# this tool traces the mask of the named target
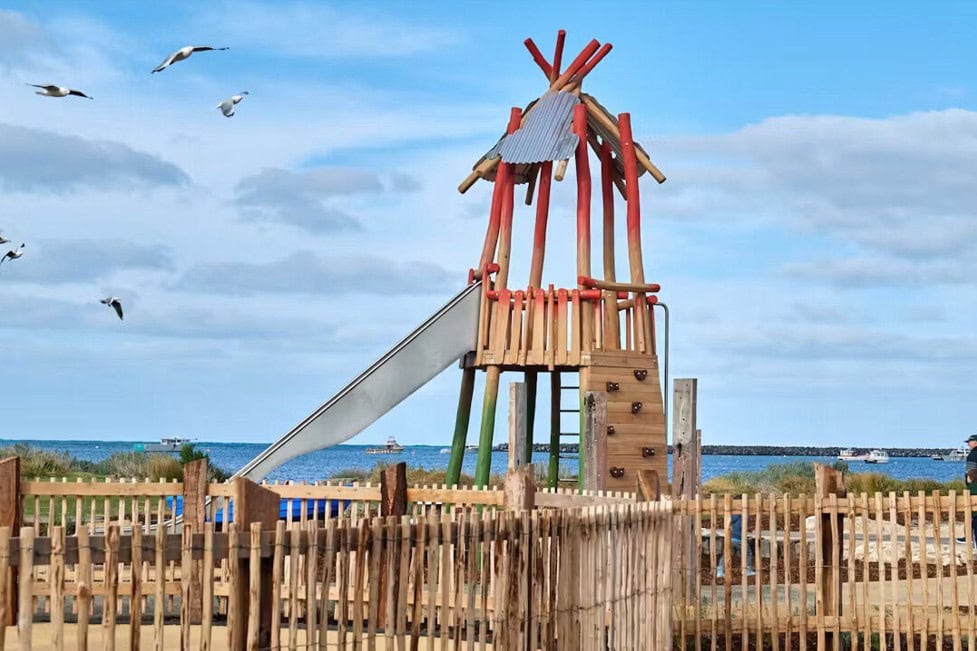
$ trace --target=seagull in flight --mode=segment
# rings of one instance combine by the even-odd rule
[[[231,96],[224,100],[219,104],[217,106],[222,112],[224,116],[230,118],[235,114],[235,105],[242,101],[245,95],[249,95],[248,91],[243,91],[239,94]]]
[[[0,258],[0,266],[4,262],[8,260],[15,260],[19,258],[24,254],[23,250],[26,244],[22,243],[18,248],[9,250],[5,255]]]
[[[62,98],[71,95],[82,97],[89,99],[94,99],[79,90],[62,87],[55,85],[48,85],[26,84],[28,85],[42,90],[36,91],[36,94],[44,96]]]
[[[121,302],[118,297],[110,296],[100,300],[101,303],[111,307],[114,309],[120,320],[123,320],[123,311]]]
[[[195,52],[219,50],[228,50],[230,47],[221,47],[217,48],[209,46],[185,46],[169,55],[161,64],[151,71],[150,74],[160,72],[176,62],[182,61],[188,58]]]
[[[0,231],[0,245],[10,242],[10,240],[4,237],[2,233],[2,231]]]

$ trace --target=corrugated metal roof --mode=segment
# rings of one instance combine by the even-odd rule
[[[504,162],[522,164],[561,160],[573,157],[579,139],[572,131],[572,119],[574,107],[580,101],[574,94],[566,92],[552,92],[546,94],[535,103],[527,114],[523,126],[513,133],[504,137],[486,154],[486,158],[501,157]]]

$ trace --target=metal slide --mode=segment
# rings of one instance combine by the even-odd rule
[[[241,469],[235,475],[259,481],[276,468],[287,461],[303,454],[342,443],[359,433],[467,353],[475,349],[480,305],[480,281],[466,288],[334,396]]]

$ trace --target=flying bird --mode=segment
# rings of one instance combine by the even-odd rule
[[[151,74],[159,72],[165,69],[176,62],[182,61],[188,58],[195,52],[218,50],[228,50],[230,47],[221,47],[217,48],[209,46],[185,46],[169,55],[161,64],[151,71]]]
[[[93,98],[78,90],[62,87],[55,85],[48,85],[26,84],[30,86],[41,89],[36,94],[45,96],[62,98],[71,95],[92,99]]]
[[[2,233],[2,231],[0,231],[0,245],[10,242],[10,240],[4,237]]]
[[[120,320],[123,320],[123,311],[121,302],[119,298],[112,296],[100,300],[101,303],[111,307],[114,309]]]
[[[219,104],[217,106],[222,112],[224,116],[230,118],[235,114],[235,105],[242,101],[245,95],[249,95],[248,91],[242,91],[240,94],[234,95],[224,100]]]
[[[12,249],[7,252],[0,260],[0,266],[4,262],[8,260],[14,260],[20,258],[23,254],[23,250],[26,244],[22,243],[17,249]]]

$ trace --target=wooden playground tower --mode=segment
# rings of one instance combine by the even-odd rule
[[[656,344],[655,305],[659,285],[646,283],[641,248],[641,222],[638,178],[647,171],[659,184],[666,179],[633,138],[629,112],[614,116],[581,89],[583,80],[612,48],[593,39],[565,69],[560,71],[565,32],[558,32],[553,60],[548,61],[530,38],[524,43],[550,84],[544,95],[524,109],[512,108],[505,136],[478,162],[458,190],[464,194],[479,178],[494,182],[487,232],[478,265],[470,273],[470,282],[482,281],[477,347],[463,362],[463,374],[447,481],[457,483],[465,450],[476,371],[485,371],[486,377],[476,467],[476,485],[484,486],[489,479],[497,400],[503,371],[523,372],[526,389],[528,434],[523,458],[531,459],[538,373],[549,372],[551,385],[551,421],[548,484],[554,487],[559,480],[560,444],[574,442],[561,432],[561,413],[569,411],[560,402],[565,389],[578,390],[581,403],[586,392],[606,392],[608,410],[601,432],[597,432],[599,455],[586,454],[578,430],[580,477],[592,477],[586,488],[634,491],[638,470],[650,469],[667,478],[667,448],[664,409]],[[552,180],[561,181],[572,157],[576,179],[576,278],[570,289],[541,284]],[[529,279],[526,287],[513,288],[509,276],[516,185],[526,184],[525,205],[535,204],[535,221]],[[591,270],[591,149],[600,169],[602,279]],[[629,281],[618,281],[615,256],[615,191],[625,199]],[[579,384],[568,386],[561,383],[571,373],[579,374]]]

